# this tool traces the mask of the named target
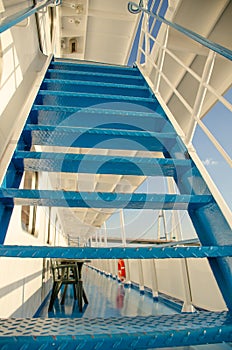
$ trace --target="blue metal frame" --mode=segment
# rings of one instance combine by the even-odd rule
[[[194,210],[206,206],[210,208],[214,203],[212,195],[194,195],[162,194],[130,193],[93,192],[60,191],[48,190],[35,190],[7,188],[8,189],[0,188],[0,202],[7,206],[12,206],[12,202],[16,205],[33,205],[44,206],[65,207],[74,208],[72,207],[93,208],[113,208],[136,209],[159,209],[168,210],[172,209],[177,210]]]
[[[32,140],[34,145],[66,146],[70,147],[93,148],[116,149],[152,151],[159,151],[164,152],[174,146],[176,141],[176,133],[162,133],[142,131],[136,131],[115,129],[111,130],[106,128],[87,128],[77,127],[55,126],[45,126],[41,125],[27,124],[23,130],[21,139],[30,148]]]
[[[89,247],[61,247],[39,246],[24,246],[4,245],[0,245],[0,257],[7,257],[30,258],[49,258],[82,259],[120,259],[118,258],[127,259],[158,259],[181,258],[219,258],[232,256],[232,246],[225,246],[221,247],[217,246],[199,246],[177,247],[162,247],[158,246],[136,247],[125,247],[127,248],[115,247],[107,248],[103,247],[99,248]]]
[[[137,130],[113,129],[100,127],[96,128],[65,126],[30,124],[32,118],[39,123],[40,116],[31,114],[29,118],[19,141],[16,152],[6,175],[3,187],[0,191],[0,198],[1,207],[0,216],[2,227],[2,243],[6,229],[4,211],[10,211],[15,204],[40,205],[51,206],[127,208],[134,209],[142,208],[163,209],[187,209],[200,240],[203,246],[232,246],[232,238],[231,229],[216,202],[212,197],[208,188],[200,173],[190,160],[191,166],[183,171],[182,167],[179,173],[173,172],[172,158],[184,163],[189,157],[187,150],[182,141],[175,133],[172,127],[167,132],[162,129],[157,132],[152,132]],[[98,147],[104,141],[108,141],[105,148],[124,149],[132,149],[131,144],[136,143],[136,149],[158,151],[163,151],[172,170],[174,178],[180,191],[178,195],[133,194],[113,193],[85,193],[38,190],[22,190],[16,189],[20,182],[24,165],[30,167],[30,162],[26,165],[26,159],[22,162],[22,151],[29,151],[32,145],[36,144],[85,147]],[[44,110],[45,114],[51,110],[60,113],[59,117],[66,122],[62,110],[71,112],[82,107],[90,106],[93,101],[101,101],[102,94],[82,94],[76,95],[71,92],[62,92],[44,91],[39,93],[36,99],[33,113]],[[219,257],[208,256],[208,258],[228,308],[232,309],[231,291],[232,287],[232,257],[223,255]],[[147,117],[152,118],[154,111],[160,112],[165,124],[170,125],[165,114],[154,97],[148,99],[139,97],[137,103],[130,104],[130,108],[123,111],[121,115],[133,115],[134,109],[142,111],[142,116],[147,103],[152,107],[153,112],[148,112]],[[105,79],[104,74],[108,78],[112,76],[116,78],[117,74],[98,73],[98,77]],[[68,163],[74,158],[67,156],[68,160],[63,162],[64,170],[68,169]],[[118,94],[116,100],[121,102],[124,109],[124,101],[128,102],[127,98],[121,98]],[[138,172],[135,159],[131,172]],[[134,80],[144,83],[143,79],[130,75]],[[122,75],[124,80],[128,83],[129,75]],[[152,171],[147,160],[147,172]],[[158,164],[165,168],[165,164],[160,160]],[[89,76],[94,77],[96,73],[90,72]],[[86,72],[82,72],[82,77],[86,77]],[[95,164],[101,159],[96,157]],[[129,146],[124,140],[129,139]],[[111,101],[110,94],[106,100]],[[56,155],[59,161],[61,155]],[[54,164],[56,169],[60,165]],[[130,100],[135,102],[137,98]],[[35,154],[31,154],[36,158]]]
[[[232,341],[232,323],[231,314],[224,312],[202,312],[204,311],[193,314],[182,314],[151,316],[145,316],[113,318],[106,319],[98,318],[93,319],[77,318],[55,318],[45,319],[41,318],[9,319],[0,320],[0,347],[5,350],[11,350],[28,349],[32,350],[47,349],[60,349],[64,350],[79,349],[97,350],[116,349],[140,349],[157,348],[206,344],[212,344]]]
[[[83,173],[106,174],[131,175],[138,176],[176,176],[177,178],[188,171],[191,171],[195,165],[191,160],[183,159],[178,160],[166,158],[152,158],[128,157],[81,154],[70,154],[46,152],[36,152],[16,151],[13,157],[13,163],[17,171],[39,171],[54,172]]]
[[[143,7],[139,5],[134,2],[130,1],[128,5],[128,9],[131,13],[137,13],[141,12],[141,11],[158,20],[158,21],[166,24],[172,28],[180,32],[190,38],[206,47],[211,50],[212,50],[217,53],[230,60],[232,60],[232,51],[229,49],[208,39],[176,23],[170,21],[166,19],[162,16],[155,14]],[[135,10],[137,8],[137,12],[133,12],[132,7],[133,5]]]

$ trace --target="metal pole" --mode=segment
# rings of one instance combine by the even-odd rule
[[[120,216],[121,232],[122,244],[125,248],[126,246],[126,238],[125,225],[124,214],[123,209],[120,209]]]
[[[142,260],[140,259],[138,259],[138,267],[139,281],[139,285],[140,293],[143,294],[144,294],[144,277],[143,273]]]
[[[156,264],[155,259],[151,259],[150,262],[150,266],[152,277],[151,275],[152,279],[152,289],[153,299],[154,301],[158,301],[158,282],[156,268]]]

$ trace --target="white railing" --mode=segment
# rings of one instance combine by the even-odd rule
[[[212,107],[218,101],[230,112],[232,112],[232,104],[223,96],[226,90],[230,88],[229,84],[222,89],[213,87],[210,80],[218,67],[218,63],[225,62],[225,68],[232,71],[232,64],[230,55],[231,51],[225,48],[225,55],[223,49],[220,45],[215,44],[216,51],[213,44],[206,38],[206,46],[204,46],[204,38],[200,37],[201,39],[197,44],[199,48],[199,42],[201,45],[200,49],[206,57],[201,76],[194,71],[189,64],[185,62],[185,54],[183,60],[168,46],[170,34],[170,27],[172,31],[178,30],[178,27],[183,28],[175,24],[171,26],[166,23],[173,23],[168,21],[161,16],[159,16],[159,12],[163,5],[164,1],[160,1],[156,16],[151,15],[155,4],[155,0],[153,0],[150,9],[148,10],[144,0],[144,8],[138,7],[142,12],[143,17],[137,57],[137,64],[150,86],[157,96],[169,110],[171,115],[180,127],[179,132],[183,138],[186,145],[190,147],[197,125],[201,129],[228,164],[232,168],[232,160],[228,150],[224,148],[215,136],[204,123],[202,119],[208,109]],[[194,80],[198,86],[197,92],[190,102],[178,87],[178,83],[173,83],[164,67],[165,63],[171,59],[176,66],[182,71],[180,82],[186,73]],[[169,97],[174,95],[187,115],[188,125],[183,127],[182,123],[178,121],[178,117],[169,105],[169,99],[163,95],[164,89],[162,89],[162,84],[167,86],[169,93]],[[181,31],[183,38],[183,42],[187,38],[189,46],[191,41],[193,45],[189,47],[189,54],[192,54],[196,49],[196,41],[194,41],[194,35],[189,36],[190,31],[187,29]],[[157,21],[162,23],[159,33],[155,38],[152,34],[153,29]],[[152,16],[153,23],[148,23]],[[223,126],[228,129],[228,124]],[[151,43],[154,45],[151,50]],[[198,33],[195,38],[199,38]],[[219,83],[224,83],[222,79]],[[217,47],[220,46],[220,51]],[[212,46],[212,49],[207,48]],[[197,51],[194,55],[197,56]]]

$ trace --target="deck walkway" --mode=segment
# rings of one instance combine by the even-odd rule
[[[139,316],[153,316],[177,314],[179,313],[178,306],[173,303],[160,298],[159,302],[154,302],[151,296],[147,295],[148,294],[141,295],[137,289],[131,288],[124,288],[124,286],[117,281],[107,277],[85,266],[83,268],[83,281],[85,290],[89,300],[89,304],[84,307],[82,314],[78,309],[78,303],[74,301],[73,294],[73,289],[69,286],[65,301],[65,305],[62,306],[57,299],[54,305],[53,311],[48,313],[48,309],[49,299],[35,316],[36,317],[47,318],[87,318],[91,319],[100,317],[106,319],[111,317],[118,318],[126,316],[132,317]],[[165,350],[173,349],[180,350],[232,350],[232,345],[226,343],[221,344],[215,344],[192,346],[189,347],[163,348]],[[146,349],[150,350],[154,349]]]
[[[161,301],[157,302],[153,302],[153,298],[148,295],[141,295],[138,290],[131,288],[124,288],[124,286],[117,281],[107,277],[85,266],[83,268],[83,283],[87,296],[89,300],[89,304],[84,306],[82,314],[78,311],[78,303],[74,301],[72,286],[69,286],[65,301],[65,305],[62,306],[58,300],[54,303],[53,311],[48,313],[48,309],[49,299],[45,304],[41,310],[36,315],[36,317],[60,317],[83,318],[92,318],[101,317],[103,318],[129,316],[141,316],[171,314],[178,313],[177,309],[167,305]]]

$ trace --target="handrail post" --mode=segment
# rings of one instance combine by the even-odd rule
[[[216,57],[216,53],[214,51],[210,50],[205,64],[204,69],[201,80],[198,90],[194,105],[193,110],[191,117],[191,120],[186,137],[186,143],[188,144],[191,142],[195,128],[197,124],[198,119],[199,120],[207,90],[207,84],[209,83],[212,73]]]
[[[164,42],[163,47],[160,48],[159,52],[159,56],[157,66],[157,70],[154,85],[154,91],[157,93],[159,90],[160,83],[161,77],[161,73],[163,68],[165,57],[165,50],[167,46],[168,39],[169,33],[169,27],[167,26],[165,34]]]
[[[144,294],[144,278],[143,271],[142,260],[140,259],[136,260],[138,261],[138,266],[139,282],[139,289],[141,294]]]

